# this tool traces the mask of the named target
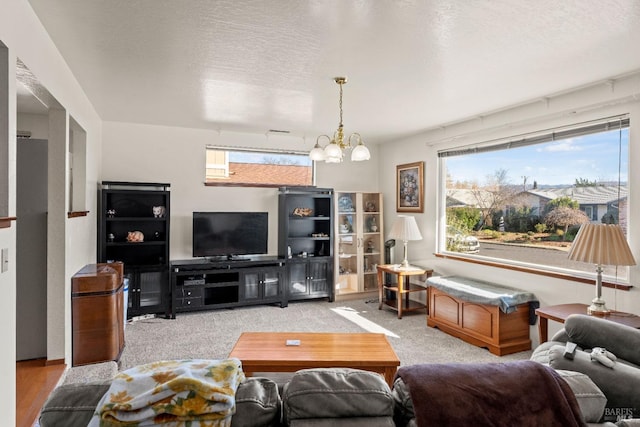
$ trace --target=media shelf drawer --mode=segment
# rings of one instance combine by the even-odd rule
[[[176,298],[176,309],[193,308],[201,308],[203,305],[203,298],[202,296],[192,297]]]
[[[198,297],[200,298],[203,296],[204,292],[203,293],[203,288],[199,287],[189,287],[187,286],[182,289],[177,296],[183,298],[194,298]]]

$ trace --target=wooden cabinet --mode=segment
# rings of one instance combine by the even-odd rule
[[[516,311],[506,314],[498,306],[476,303],[457,298],[433,286],[428,286],[428,301],[429,307],[427,319],[427,326],[434,327],[476,346],[489,348],[490,353],[501,356],[531,349],[529,317],[530,311],[529,302],[516,306]]]
[[[170,303],[169,268],[170,202],[169,184],[103,181],[100,188],[99,200],[98,249],[98,262],[123,261],[125,268],[124,274],[129,286],[127,317],[147,314],[164,314],[168,316],[171,311]]]
[[[267,267],[258,269],[247,269],[243,271],[241,283],[241,300],[246,303],[257,302],[263,303],[281,301],[282,299],[282,283],[284,282],[285,270],[279,267]]]
[[[287,296],[287,300],[296,300],[328,297],[329,301],[333,301],[334,295],[332,291],[333,287],[332,275],[333,259],[330,257],[319,257],[312,259],[293,259],[287,262],[288,279]]]
[[[118,361],[124,346],[123,272],[122,263],[88,264],[75,274],[72,278],[72,341],[73,353],[72,366],[109,361]]]
[[[287,300],[293,300],[319,298],[327,298],[332,302],[334,297],[333,274],[333,241],[334,229],[333,225],[334,197],[332,189],[309,187],[281,187],[279,195],[278,255],[287,259],[287,276],[286,280]]]
[[[162,266],[153,265],[149,266],[133,266],[128,269],[125,265],[125,278],[129,280],[128,301],[128,317],[146,314],[156,313],[168,316],[170,311],[169,280],[169,272],[168,267]]]
[[[336,192],[335,231],[335,272],[336,294],[341,295],[363,292],[377,292],[378,288],[376,266],[384,263],[384,244],[382,202],[382,193],[346,192]]]

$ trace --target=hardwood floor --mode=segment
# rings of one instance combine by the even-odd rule
[[[44,359],[16,362],[16,427],[32,427],[37,418],[42,406],[51,392],[57,385],[66,367],[63,363],[47,365]]]

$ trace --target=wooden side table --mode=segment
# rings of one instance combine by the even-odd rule
[[[377,274],[379,297],[379,309],[382,309],[383,303],[398,312],[398,319],[402,319],[402,313],[424,309],[426,312],[426,305],[410,300],[410,294],[416,292],[426,292],[428,287],[410,283],[410,276],[423,275],[431,276],[434,270],[411,266],[407,268],[403,268],[396,265],[377,265]],[[384,284],[384,273],[388,273],[397,276],[397,283]],[[384,299],[385,291],[390,291],[396,294],[396,300]]]
[[[564,304],[544,307],[536,309],[536,314],[540,317],[538,327],[540,344],[548,341],[548,320],[558,321],[556,322],[564,323],[567,317],[572,314],[582,314],[587,315],[588,304],[572,303],[574,304]],[[640,316],[628,313],[617,311],[611,311],[610,313],[602,316],[595,316],[608,320],[635,328],[640,330]]]

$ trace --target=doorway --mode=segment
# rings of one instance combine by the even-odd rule
[[[47,258],[48,152],[48,140],[36,139],[17,139],[17,181],[16,210],[18,218],[16,232],[16,361],[47,358]]]

